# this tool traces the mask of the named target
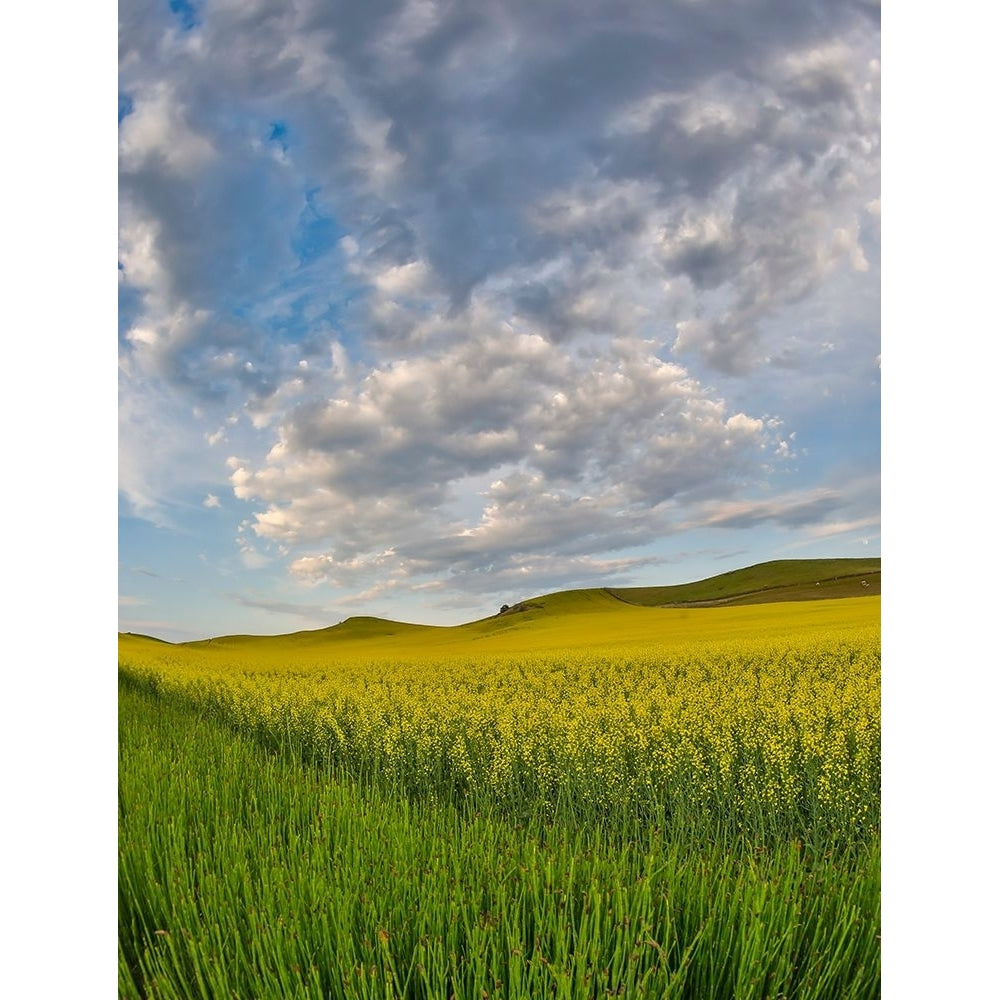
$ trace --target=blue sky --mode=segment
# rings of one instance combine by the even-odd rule
[[[881,554],[880,8],[863,2],[702,2],[601,4],[394,0],[343,7],[321,3],[163,3],[119,6],[119,628],[177,640],[236,632],[275,633],[329,625],[355,613],[448,624],[490,615],[501,604],[560,588],[686,582],[766,559]]]

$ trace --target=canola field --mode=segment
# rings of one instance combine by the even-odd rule
[[[554,599],[519,616],[445,630],[355,619],[338,628],[271,639],[240,637],[176,646],[127,635],[120,639],[122,819],[121,993],[130,997],[602,997],[877,997],[879,990],[880,600],[872,598],[694,611],[630,608],[587,592]],[[261,823],[246,823],[250,801]]]

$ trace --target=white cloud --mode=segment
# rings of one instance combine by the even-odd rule
[[[302,581],[328,580],[373,594],[484,574],[627,572],[643,545],[686,524],[805,524],[829,518],[840,494],[746,500],[748,484],[765,497],[775,466],[790,472],[794,432],[778,429],[792,402],[806,415],[823,400],[872,398],[851,367],[877,351],[879,176],[878,30],[852,6],[777,9],[768,4],[627,5],[613,30],[579,6],[402,3],[341,9],[310,0],[292,6],[262,0],[206,6],[186,34],[164,10],[123,10],[121,88],[133,103],[120,128],[122,301],[121,486],[134,511],[156,518],[180,492],[215,507],[223,475],[250,513],[238,545],[248,567],[279,559]]]
[[[826,538],[841,534],[872,528],[880,525],[880,518],[876,516],[871,516],[845,521],[836,521],[814,526],[809,528],[809,534],[815,538]]]
[[[732,483],[758,470],[759,450],[770,434],[761,419],[728,409],[679,366],[659,360],[645,343],[620,338],[604,353],[575,356],[537,336],[484,331],[443,351],[376,369],[351,389],[341,385],[339,396],[298,406],[278,427],[278,439],[263,463],[230,458],[234,496],[264,506],[254,512],[252,529],[258,538],[299,551],[289,568],[299,579],[336,581],[339,586],[380,577],[399,581],[439,572],[476,574],[485,566],[528,565],[531,556],[593,554],[640,545],[670,525],[666,507],[688,496],[732,488]],[[478,500],[469,487],[476,477],[493,472],[500,475]],[[456,503],[468,513],[456,518]]]
[[[119,150],[120,164],[124,170],[138,170],[152,161],[162,163],[171,173],[188,174],[201,169],[216,155],[212,142],[192,128],[185,117],[183,103],[169,83],[162,80],[132,94],[133,110],[121,124],[119,134]]]

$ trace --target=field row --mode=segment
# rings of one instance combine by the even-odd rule
[[[441,799],[401,797],[389,790],[346,780],[240,733],[179,704],[125,690],[120,694],[120,996],[126,1000],[218,1000],[222,997],[293,1000],[482,998],[580,1000],[618,996],[679,1000],[774,1000],[872,1000],[879,995],[878,838],[858,846],[848,859],[790,842],[781,849],[731,851],[709,840],[696,844],[669,831],[634,825],[617,830],[550,820],[542,809],[515,825],[498,812],[473,813]]]

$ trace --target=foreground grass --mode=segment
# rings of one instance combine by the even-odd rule
[[[436,799],[401,796],[376,780],[362,787],[222,726],[169,698],[154,699],[124,688],[120,695],[120,996],[127,998],[442,998],[580,998],[616,995],[665,998],[873,998],[879,995],[879,847],[876,835],[841,852],[792,841],[763,848],[748,843],[700,841],[682,829],[572,824],[539,812],[516,825],[501,815]]]

